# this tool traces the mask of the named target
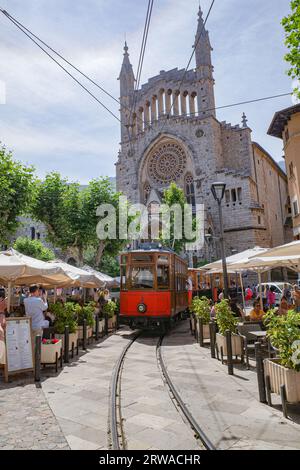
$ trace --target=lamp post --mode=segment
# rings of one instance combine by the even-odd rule
[[[221,182],[217,182],[212,184],[211,189],[212,195],[213,193],[214,198],[218,204],[219,213],[220,233],[220,242],[222,262],[223,273],[224,285],[224,295],[227,300],[228,298],[228,278],[226,261],[224,241],[224,232],[223,223],[222,208],[221,204],[224,197],[225,193],[226,184]]]

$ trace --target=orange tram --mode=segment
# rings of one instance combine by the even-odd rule
[[[161,329],[165,331],[188,309],[188,293],[187,288],[188,270],[188,266],[185,260],[172,251],[165,248],[150,248],[148,249],[138,249],[122,253],[120,257],[121,278],[120,295],[120,324],[124,324],[128,325],[133,329],[137,328],[148,329]]]

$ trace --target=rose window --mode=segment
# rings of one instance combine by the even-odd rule
[[[185,171],[187,160],[185,153],[181,147],[175,143],[168,143],[160,146],[154,150],[150,156],[148,166],[148,171],[149,175],[153,181],[159,184],[167,184],[177,180],[181,178]]]

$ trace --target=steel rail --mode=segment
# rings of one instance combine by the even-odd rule
[[[166,382],[176,401],[179,407],[183,413],[192,428],[196,434],[196,437],[200,439],[206,450],[216,450],[216,448],[204,432],[199,424],[195,419],[183,401],[181,397],[173,383],[167,371],[162,355],[161,347],[163,342],[164,336],[161,336],[157,344],[157,357],[161,370]]]

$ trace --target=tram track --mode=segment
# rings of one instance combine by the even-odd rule
[[[112,450],[127,450],[127,441],[124,426],[124,421],[122,415],[122,405],[121,401],[122,397],[121,385],[122,379],[122,372],[127,353],[133,345],[137,339],[141,337],[142,331],[135,333],[133,337],[123,349],[115,366],[112,374],[110,387],[109,434],[109,443]],[[163,335],[158,338],[156,345],[156,354],[157,364],[162,380],[168,389],[169,395],[177,411],[187,426],[191,428],[194,434],[195,439],[207,450],[215,450],[216,448],[206,435],[200,425],[195,419],[182,399],[169,374],[163,357],[162,348],[163,342],[165,335]]]

